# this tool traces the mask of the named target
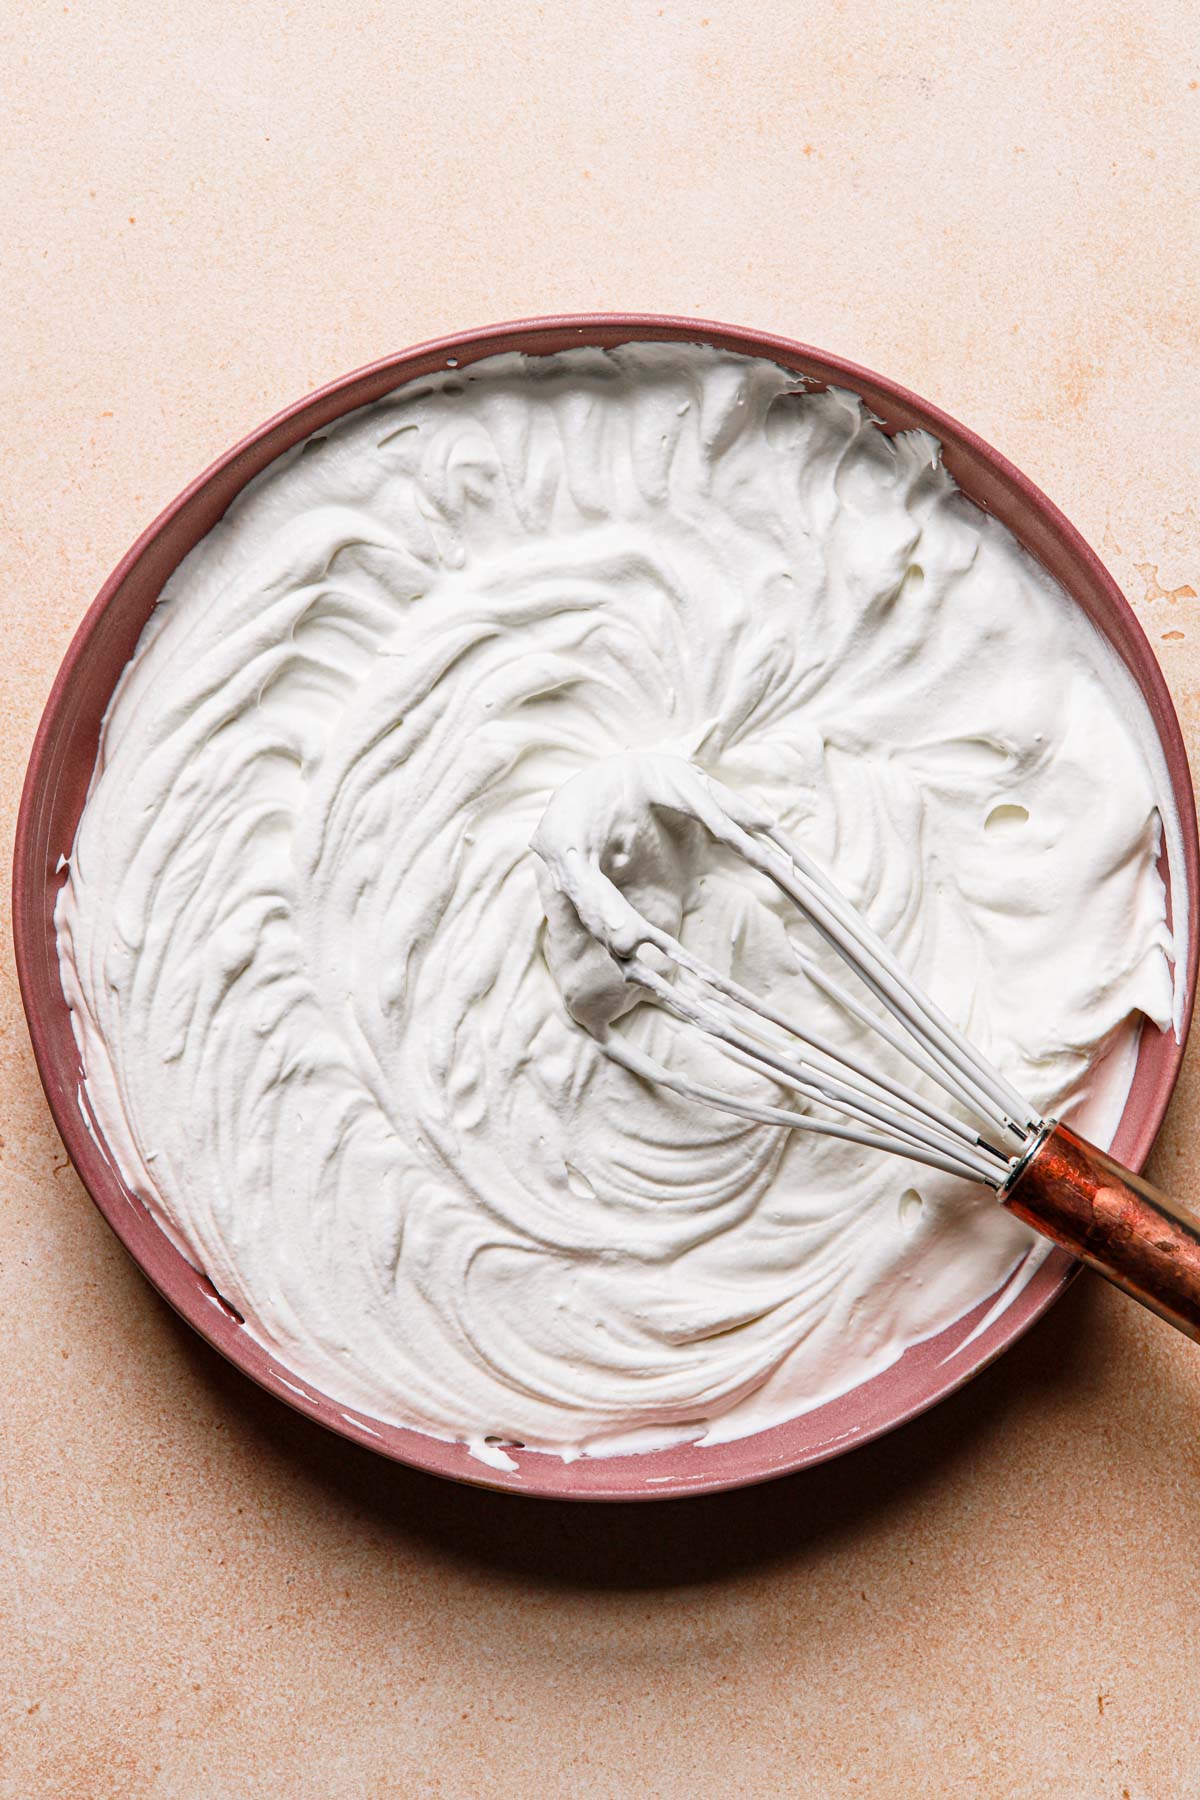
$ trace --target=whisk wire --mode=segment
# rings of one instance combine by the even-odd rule
[[[884,966],[917,1016],[923,1016],[932,1030],[951,1047],[956,1058],[970,1066],[981,1084],[1013,1123],[1031,1124],[1029,1104],[927,995],[913,984],[889,947],[845,899],[822,870],[774,828],[767,834],[795,870],[814,885],[860,947]]]
[[[699,1025],[723,1043],[731,1060],[760,1073],[766,1063],[782,1083],[807,1100],[832,1107],[872,1129],[879,1129],[950,1156],[967,1156],[981,1174],[1007,1167],[1007,1159],[959,1121],[945,1114],[952,1129],[946,1130],[912,1104],[886,1101],[867,1077],[839,1075],[807,1057],[796,1062],[752,1033],[742,1033],[719,1007],[682,1001],[671,984],[652,972],[629,977],[655,994],[671,1013]],[[995,1164],[974,1153],[987,1149]]]
[[[803,1028],[732,979],[706,968],[702,979],[758,1018],[768,1020],[834,1065],[834,1072],[850,1072],[848,1079],[867,1093],[882,1089],[921,1118],[933,1117],[939,1124],[971,1144],[977,1141],[979,1135],[935,1102],[901,1082],[859,1062],[847,1048],[835,1044],[809,1027]],[[827,984],[831,996],[850,1004],[855,1015],[886,1038],[902,1055],[924,1069],[936,1081],[941,1079],[937,1066],[869,1010],[854,1003],[853,998],[835,983]],[[688,972],[700,965],[689,959]],[[803,970],[812,978],[812,967]]]
[[[963,1173],[963,1164],[975,1178],[999,1184],[1008,1173],[1009,1159],[969,1126],[903,1084],[877,1072],[870,1073],[845,1052],[803,1030],[686,951],[666,934],[656,934],[655,945],[685,974],[730,997],[760,1019],[768,1020],[818,1052],[816,1057],[791,1058],[778,1043],[764,1041],[760,1033],[741,1030],[732,1016],[717,1004],[688,993],[679,981],[671,982],[635,957],[626,966],[627,979],[653,995],[667,1012],[718,1039],[731,1059],[761,1075],[764,1071],[808,1101],[832,1107],[878,1134],[882,1127],[891,1148],[900,1140],[913,1152],[919,1149],[938,1154],[937,1166]],[[817,1128],[809,1117],[788,1113],[788,1122],[806,1129]]]
[[[534,843],[587,931],[599,939],[630,984],[638,986],[672,1016],[716,1042],[724,1059],[794,1093],[805,1104],[797,1110],[745,1097],[663,1066],[609,1024],[596,1031],[608,1055],[642,1077],[738,1117],[822,1134],[882,1149],[1001,1188],[1043,1123],[1031,1107],[937,1006],[916,988],[894,955],[819,865],[744,799],[682,759],[655,752],[579,778],[577,793],[606,817],[605,804],[637,793],[641,806],[689,817],[773,884],[839,957],[866,993],[861,999],[794,944],[798,967],[816,990],[880,1039],[922,1077],[922,1088],[860,1061],[852,1049],[789,1017],[731,976],[722,974],[632,907],[605,872],[603,826],[598,835],[576,834],[574,796],[551,802]],[[924,1092],[924,1081],[941,1089],[950,1107]],[[667,966],[660,971],[644,953],[657,950]]]
[[[946,1155],[904,1139],[821,1118],[802,1115],[785,1108],[739,1099],[725,1091],[668,1069],[614,1033],[604,1045],[610,1058],[640,1078],[655,1083],[690,1100],[698,1101],[716,1110],[753,1122],[805,1131],[892,1153],[953,1175],[980,1180],[997,1189],[1004,1178],[989,1170],[976,1172],[963,1157]]]

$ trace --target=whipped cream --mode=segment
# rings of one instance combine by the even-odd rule
[[[823,862],[921,984],[1030,1100],[1109,1141],[1129,1084],[1140,1016],[1167,1030],[1182,1005],[1157,858],[1165,835],[1180,942],[1188,904],[1170,787],[1141,693],[1109,647],[1004,528],[961,497],[927,434],[885,435],[847,393],[802,393],[784,370],[698,346],[635,345],[532,360],[507,355],[411,385],[321,432],[256,478],[173,575],[114,694],[57,913],[61,969],[95,1120],[127,1183],[278,1359],[341,1403],[508,1460],[497,1439],[572,1455],[739,1436],[782,1421],[853,1387],[996,1292],[1035,1255],[1029,1235],[984,1190],[854,1145],[734,1119],[642,1081],[612,1061],[571,1010],[669,1065],[702,1071],[709,1048],[591,965],[529,843],[555,790],[603,757],[653,750],[684,758],[731,787]],[[622,885],[641,910],[716,966],[792,1008],[823,1006],[798,969],[796,921],[775,892],[696,830],[646,836],[631,818]],[[821,1029],[849,1034],[831,1006]]]

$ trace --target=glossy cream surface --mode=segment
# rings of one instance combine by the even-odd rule
[[[1027,1234],[982,1190],[864,1149],[722,1116],[634,1078],[567,1011],[531,838],[551,797],[571,777],[615,753],[666,751],[721,779],[819,857],[918,979],[1038,1107],[1074,1113],[1107,1142],[1128,1088],[1138,1016],[1168,1029],[1179,1003],[1157,859],[1164,830],[1181,942],[1188,904],[1166,776],[1141,694],[1091,626],[1000,526],[959,496],[928,435],[884,436],[849,394],[805,394],[777,367],[697,347],[649,344],[537,360],[505,356],[414,384],[330,427],[259,476],[173,575],[114,696],[57,912],[60,958],[95,1120],[127,1182],[287,1369],[349,1407],[508,1458],[498,1439],[574,1454],[745,1435],[845,1392],[997,1291],[1030,1252]],[[856,1027],[813,993],[796,966],[797,923],[767,884],[687,833],[627,872],[633,893],[711,962],[852,1040]],[[658,1060],[704,1073],[710,1052],[652,1006],[606,1015]]]

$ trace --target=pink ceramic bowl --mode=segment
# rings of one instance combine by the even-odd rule
[[[1100,628],[1133,672],[1146,698],[1163,745],[1183,829],[1187,880],[1193,896],[1200,890],[1196,818],[1186,754],[1173,704],[1148,642],[1112,579],[1079,535],[1038,489],[976,435],[896,384],[840,359],[778,337],[687,319],[622,314],[569,316],[518,322],[445,338],[393,355],[335,382],[285,410],[223,456],[162,513],[125,556],[87,612],[57,676],[34,743],[17,828],[14,875],[14,937],[21,988],[38,1067],[57,1127],[80,1177],[113,1229],[153,1285],[208,1342],[276,1397],[334,1431],[396,1460],[461,1481],[531,1495],[618,1500],[671,1497],[751,1484],[822,1461],[893,1429],[963,1384],[1030,1328],[1069,1282],[1077,1267],[1063,1252],[1053,1252],[1017,1301],[957,1356],[986,1304],[849,1394],[782,1426],[727,1445],[573,1462],[518,1449],[516,1472],[491,1471],[458,1446],[363,1418],[322,1394],[298,1394],[285,1369],[251,1338],[203,1275],[190,1266],[122,1183],[86,1126],[80,1103],[81,1068],[59,979],[52,915],[59,880],[55,867],[73,843],[110,694],[171,571],[224,512],[239,489],[279,454],[332,420],[413,378],[505,351],[542,354],[578,345],[613,346],[633,339],[698,341],[777,362],[816,384],[834,384],[857,392],[888,429],[925,428],[941,439],[947,466],[968,496],[1003,520]],[[1182,1060],[1182,1044],[1148,1030],[1114,1149],[1127,1165],[1140,1169],[1162,1121]],[[1190,1023],[1197,964],[1197,906],[1193,906],[1188,952],[1186,1024]]]

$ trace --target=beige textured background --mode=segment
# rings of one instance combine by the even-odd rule
[[[525,313],[596,307],[692,312],[790,333],[893,374],[975,426],[1044,486],[1106,556],[1162,657],[1196,755],[1200,748],[1199,315],[1200,73],[1194,5],[908,0],[509,4],[504,1],[10,0],[2,22],[8,98],[0,112],[3,262],[3,822],[9,838],[28,744],[57,662],[91,594],[140,527],[226,443],[314,384],[423,335]],[[740,1496],[647,1509],[570,1509],[452,1490],[327,1438],[250,1388],[177,1323],[127,1262],[65,1164],[32,1065],[4,938],[0,1197],[0,1784],[5,1800],[369,1796],[1052,1796],[1054,1800],[1190,1800],[1200,1794],[1200,1354],[1087,1278],[1004,1363],[924,1421],[823,1471]],[[1154,1161],[1160,1179],[1197,1191],[1198,1051]]]

